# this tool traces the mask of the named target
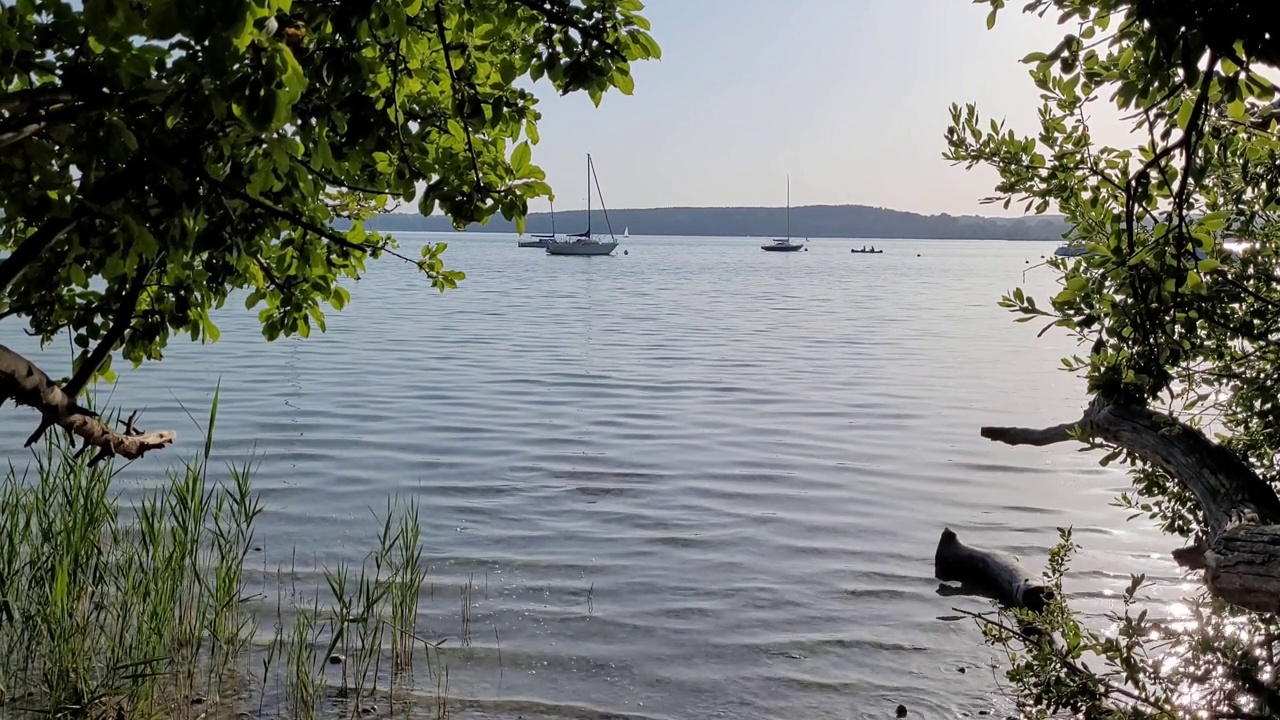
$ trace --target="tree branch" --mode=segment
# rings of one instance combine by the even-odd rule
[[[285,220],[332,243],[348,249],[368,253],[376,251],[385,253],[421,269],[424,267],[423,261],[414,259],[385,246],[379,245],[367,245],[350,241],[340,234],[316,224],[297,214],[276,206],[260,198],[251,195],[237,187],[208,175],[204,175],[205,179],[223,189],[238,199],[280,219]]]
[[[1011,445],[1027,445],[1039,447],[1075,440],[1072,434],[1087,418],[1088,414],[1080,421],[1062,424],[1046,428],[1038,429],[1014,427],[1000,427],[992,426],[984,427],[980,430],[982,437],[995,441]]]
[[[17,130],[5,133],[0,135],[0,149],[21,141],[39,132],[46,127],[46,123],[40,122],[29,124]]]
[[[139,270],[120,299],[120,303],[112,317],[109,329],[92,353],[83,361],[72,377],[63,388],[63,392],[74,398],[78,396],[129,329],[136,311],[138,300],[145,286],[145,282],[154,268],[153,264]]]
[[[450,94],[456,104],[458,100],[457,92],[458,82],[457,74],[452,66],[452,60],[446,35],[445,20],[442,3],[438,0],[434,6],[434,13],[438,38],[442,45],[447,73],[450,79]],[[479,165],[479,161],[466,112],[460,112],[468,151],[471,159],[477,192],[486,193]]]
[[[74,218],[68,220],[48,221],[22,242],[18,246],[7,258],[0,262],[0,293],[5,292],[31,264],[35,262],[44,251],[76,226],[78,219]]]
[[[1255,610],[1272,612],[1280,610],[1280,500],[1272,487],[1231,451],[1206,437],[1201,431],[1173,417],[1144,407],[1104,403],[1097,399],[1079,422],[1042,429],[983,427],[983,437],[1013,445],[1044,445],[1070,440],[1073,427],[1081,440],[1097,440],[1129,451],[1179,483],[1197,499],[1208,529],[1205,576],[1210,589],[1227,601]]]
[[[348,190],[368,194],[397,196],[401,193],[387,189],[380,189],[350,184],[314,167],[302,158],[295,158],[296,165],[316,178],[333,187],[338,187]]]
[[[44,372],[24,357],[0,344],[0,405],[11,399],[17,404],[37,409],[41,414],[41,427],[45,428],[56,425],[83,439],[86,446],[92,445],[100,450],[94,462],[106,457],[120,456],[130,460],[140,458],[148,451],[161,448],[172,443],[176,435],[172,430],[145,434],[132,430],[122,433],[114,430],[91,411],[79,405],[73,396],[66,393]],[[26,442],[28,447],[43,433],[43,429]]]

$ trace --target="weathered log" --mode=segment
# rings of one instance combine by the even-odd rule
[[[935,555],[935,578],[945,582],[957,582],[992,595],[1006,605],[1026,608],[1040,613],[1053,596],[1053,592],[1023,568],[1011,554],[964,545],[950,528],[944,528]]]
[[[26,442],[26,447],[34,444],[48,428],[56,426],[83,439],[86,448],[95,446],[98,450],[93,462],[112,456],[118,456],[131,460],[139,458],[148,451],[161,448],[172,443],[176,435],[173,431],[145,433],[133,427],[133,416],[126,424],[125,433],[118,432],[100,419],[97,414],[78,404],[74,397],[65,392],[44,372],[24,357],[0,344],[0,405],[11,399],[17,404],[34,408],[41,413],[41,424]]]
[[[1280,500],[1273,488],[1236,455],[1207,437],[1199,430],[1171,416],[1142,407],[1106,404],[1096,400],[1078,422],[1042,429],[983,427],[981,433],[989,439],[1013,445],[1047,445],[1076,439],[1100,442],[1127,450],[1163,471],[1173,480],[1182,484],[1198,501],[1207,529],[1203,558],[1206,584],[1211,592],[1226,601],[1254,611],[1273,612],[1280,610]],[[1191,556],[1199,553],[1183,553],[1187,560],[1200,560]]]

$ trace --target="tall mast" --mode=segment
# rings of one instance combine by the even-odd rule
[[[787,198],[786,221],[786,234],[788,242],[790,239],[790,227],[789,223],[790,205],[790,196],[789,173],[787,176]]]
[[[591,229],[591,157],[589,153],[587,155],[587,187],[588,191],[587,206],[587,218],[588,222],[587,233],[588,238],[590,237]]]
[[[553,198],[550,202],[551,217],[552,231],[552,236],[556,235],[555,227],[554,202]]]

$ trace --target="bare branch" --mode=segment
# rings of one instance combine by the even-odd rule
[[[1027,445],[1039,447],[1075,440],[1072,434],[1086,418],[1072,423],[1066,423],[1046,428],[997,427],[993,426],[983,427],[981,431],[981,436],[990,440],[1011,445]]]
[[[172,443],[176,435],[172,430],[146,434],[128,435],[115,431],[94,413],[78,404],[73,396],[66,393],[41,370],[27,359],[6,347],[0,345],[0,405],[12,398],[16,404],[37,409],[41,414],[40,428],[26,444],[31,445],[49,427],[58,426],[83,439],[86,446],[98,447],[100,457],[120,456],[130,460],[139,458],[149,451],[164,447]]]
[[[46,127],[46,123],[41,122],[39,123],[31,123],[17,130],[5,133],[0,135],[0,149],[21,141],[39,132]]]

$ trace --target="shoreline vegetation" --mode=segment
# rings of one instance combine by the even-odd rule
[[[814,205],[791,208],[791,237],[837,238],[1060,241],[1069,228],[1060,216],[1001,217],[929,215],[858,205]],[[678,208],[609,209],[609,221],[619,234],[625,227],[634,236],[749,237],[783,233],[783,208],[761,207],[682,207]],[[440,215],[424,217],[415,213],[387,213],[367,219],[363,225],[366,229],[387,232],[455,232],[450,220]],[[546,234],[557,228],[562,232],[586,226],[586,212],[582,210],[556,210],[554,225],[550,213],[528,213],[523,234]],[[517,233],[515,223],[496,216],[484,224],[469,224],[466,231],[481,233]]]
[[[303,588],[297,566],[250,568],[245,564],[259,551],[254,529],[262,508],[252,484],[257,462],[250,460],[220,468],[211,460],[219,394],[215,393],[205,427],[205,442],[195,457],[165,471],[162,481],[128,505],[120,498],[113,462],[92,463],[59,433],[49,433],[29,468],[10,466],[0,483],[0,702],[12,713],[70,718],[289,718],[400,716],[449,718],[449,676],[444,640],[429,638],[418,624],[420,603],[427,581],[417,503],[389,497],[364,560],[319,567],[324,580]],[[468,588],[462,589],[465,643]]]

